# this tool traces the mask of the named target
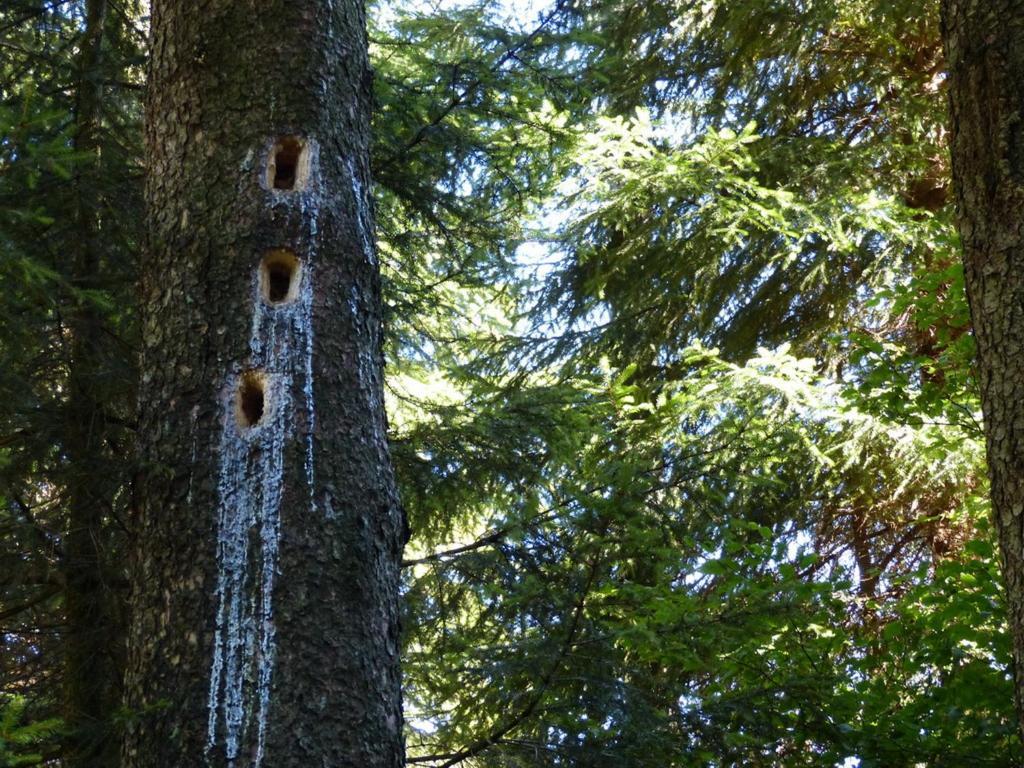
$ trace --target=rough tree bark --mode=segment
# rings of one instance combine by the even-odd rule
[[[953,173],[959,228],[964,250],[965,279],[977,349],[977,361],[984,416],[993,513],[998,532],[1014,650],[1015,690],[1019,729],[1024,739],[1024,2],[984,0],[942,0],[943,34],[949,71]]]
[[[127,698],[131,716],[123,756],[128,768],[212,766],[348,766],[393,768],[403,762],[397,626],[397,590],[403,525],[390,467],[382,399],[380,288],[368,187],[370,81],[362,0],[154,0],[147,112],[149,246],[142,281],[143,342],[140,429],[143,475],[141,509],[137,512]]]

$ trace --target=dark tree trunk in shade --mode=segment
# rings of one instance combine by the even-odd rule
[[[110,340],[103,316],[89,300],[76,293],[69,302],[73,308],[67,319],[71,339],[67,386],[68,397],[63,430],[67,463],[68,525],[64,539],[65,677],[64,715],[68,730],[64,757],[71,768],[115,768],[119,746],[111,733],[111,722],[119,704],[123,657],[123,626],[111,582],[116,580],[108,562],[111,558],[107,512],[112,506],[105,474],[109,431],[104,422],[105,356],[101,347]],[[82,156],[73,179],[74,223],[75,237],[71,276],[75,290],[83,292],[101,288],[103,243],[100,234],[99,190],[103,55],[108,9],[106,0],[88,0],[85,5],[85,22],[76,66],[74,149]]]
[[[1015,659],[1015,687],[1019,726],[1024,737],[1024,580],[1024,2],[981,0],[943,0],[943,33],[949,72],[953,172],[960,234],[964,251],[965,278],[977,348],[977,362],[984,415],[993,512],[1000,544]]]
[[[123,754],[130,768],[399,766],[403,759],[398,661],[397,592],[403,526],[389,461],[383,408],[379,271],[374,250],[368,171],[370,85],[363,6],[359,0],[267,0],[263,2],[154,0],[147,112],[149,243],[141,290],[143,344],[141,397],[142,503],[137,518],[127,696],[131,716]]]

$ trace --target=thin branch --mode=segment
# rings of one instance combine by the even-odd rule
[[[556,671],[570,651],[580,626],[586,599],[595,579],[600,558],[596,555],[592,561],[586,584],[575,607],[571,624],[558,654],[541,679],[534,695],[522,710],[504,724],[496,728],[487,736],[477,740],[458,752],[439,755],[420,756],[407,758],[406,763],[422,763],[444,760],[438,768],[450,768],[482,752],[501,741],[505,735],[512,731],[530,717],[540,704],[547,690],[554,679]]]
[[[51,585],[35,595],[23,601],[3,610],[0,610],[0,621],[6,620],[32,608],[46,601],[60,593],[63,588],[57,585]]]
[[[431,130],[435,128],[477,91],[484,82],[482,77],[477,77],[461,91],[456,94],[429,122],[421,126],[402,148],[394,152],[383,162],[382,166],[389,166],[424,140]],[[509,60],[518,60],[518,54],[537,38],[550,23],[563,9],[564,0],[559,0],[552,11],[539,22],[538,26],[516,44],[508,48],[486,71],[490,74],[497,73]]]

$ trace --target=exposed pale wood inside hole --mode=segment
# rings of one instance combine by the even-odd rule
[[[283,136],[276,141],[270,153],[267,166],[267,187],[278,190],[291,191],[301,190],[305,185],[309,172],[309,155],[306,142],[302,138],[295,136]]]
[[[297,298],[301,279],[301,265],[297,256],[291,250],[281,248],[269,251],[261,260],[259,281],[262,297],[268,303],[273,305],[291,302]]]

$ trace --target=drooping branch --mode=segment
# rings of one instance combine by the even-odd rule
[[[407,757],[406,762],[412,764],[441,762],[436,768],[449,768],[477,755],[502,741],[505,736],[526,721],[536,710],[543,700],[552,682],[559,667],[570,652],[576,640],[581,625],[587,597],[593,584],[600,562],[600,556],[595,556],[590,562],[586,582],[575,605],[570,625],[556,655],[541,677],[535,691],[527,703],[516,713],[506,721],[496,727],[487,735],[473,742],[458,752],[441,754]]]

